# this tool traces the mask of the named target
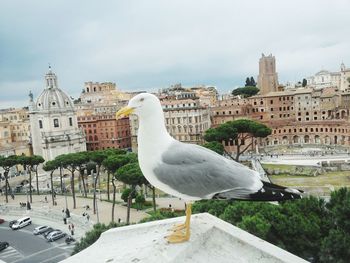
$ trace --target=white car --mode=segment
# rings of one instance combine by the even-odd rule
[[[10,227],[14,230],[16,230],[24,227],[31,224],[32,222],[30,217],[24,217],[19,219]]]
[[[48,230],[49,227],[47,226],[40,226],[36,227],[33,231],[34,236],[35,235],[38,235],[43,233],[47,230]]]
[[[60,230],[56,230],[52,232],[45,238],[50,242],[51,242],[61,238],[67,235],[65,234],[67,233],[65,233]]]

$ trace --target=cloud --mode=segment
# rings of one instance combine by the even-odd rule
[[[6,97],[0,95],[0,104],[7,100],[23,100],[21,96],[27,96],[29,89],[40,91],[43,87],[43,77],[50,61],[59,79],[60,87],[71,95],[77,96],[83,87],[84,81],[113,81],[123,90],[141,89],[146,90],[169,86],[179,82],[189,85],[202,84],[217,85],[220,91],[226,91],[243,84],[246,76],[258,76],[258,61],[262,53],[275,55],[280,82],[297,81],[316,72],[322,68],[337,71],[341,62],[350,65],[350,36],[347,32],[347,26],[350,22],[350,2],[345,0],[333,1],[329,0],[289,1],[258,0],[254,1],[209,0],[175,1],[154,0],[134,1],[70,1],[66,0],[32,1],[4,0],[0,13],[0,92],[16,86],[19,92],[7,92]]]

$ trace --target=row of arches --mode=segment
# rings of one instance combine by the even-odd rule
[[[323,136],[317,135],[289,135],[291,136],[284,135],[286,136],[271,138],[266,138],[265,140],[265,144],[268,145],[281,145],[302,144],[323,144],[328,145],[332,144],[339,145],[350,145],[350,136],[340,135],[327,135]]]

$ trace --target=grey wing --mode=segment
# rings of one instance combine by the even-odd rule
[[[176,141],[163,153],[161,162],[154,168],[154,173],[158,180],[183,194],[195,197],[203,198],[210,198],[215,194],[227,191],[232,189],[237,194],[236,198],[243,198],[248,195],[257,191],[263,186],[256,172],[236,162],[227,159],[220,155],[201,146],[181,143]]]

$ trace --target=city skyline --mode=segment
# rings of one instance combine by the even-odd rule
[[[73,3],[66,1],[20,3],[19,1],[8,1],[2,4],[0,20],[1,57],[0,66],[0,108],[27,106],[29,89],[37,97],[44,88],[43,77],[48,70],[48,63],[51,63],[54,72],[58,75],[59,87],[72,96],[78,97],[86,81],[115,82],[122,91],[139,90],[153,91],[178,83],[185,85],[198,85],[203,84],[216,86],[221,93],[243,85],[247,76],[258,77],[258,60],[262,53],[275,55],[280,82],[298,82],[322,69],[338,71],[341,63],[350,64],[350,53],[346,48],[350,43],[350,37],[343,33],[350,19],[347,14],[350,10],[350,3],[343,1],[316,1],[285,3],[276,3],[272,1],[252,1],[248,3],[240,2],[222,1],[219,5],[213,1],[164,3],[160,1],[151,1],[135,3],[109,2],[105,5],[89,2]],[[74,10],[81,10],[79,14]]]

